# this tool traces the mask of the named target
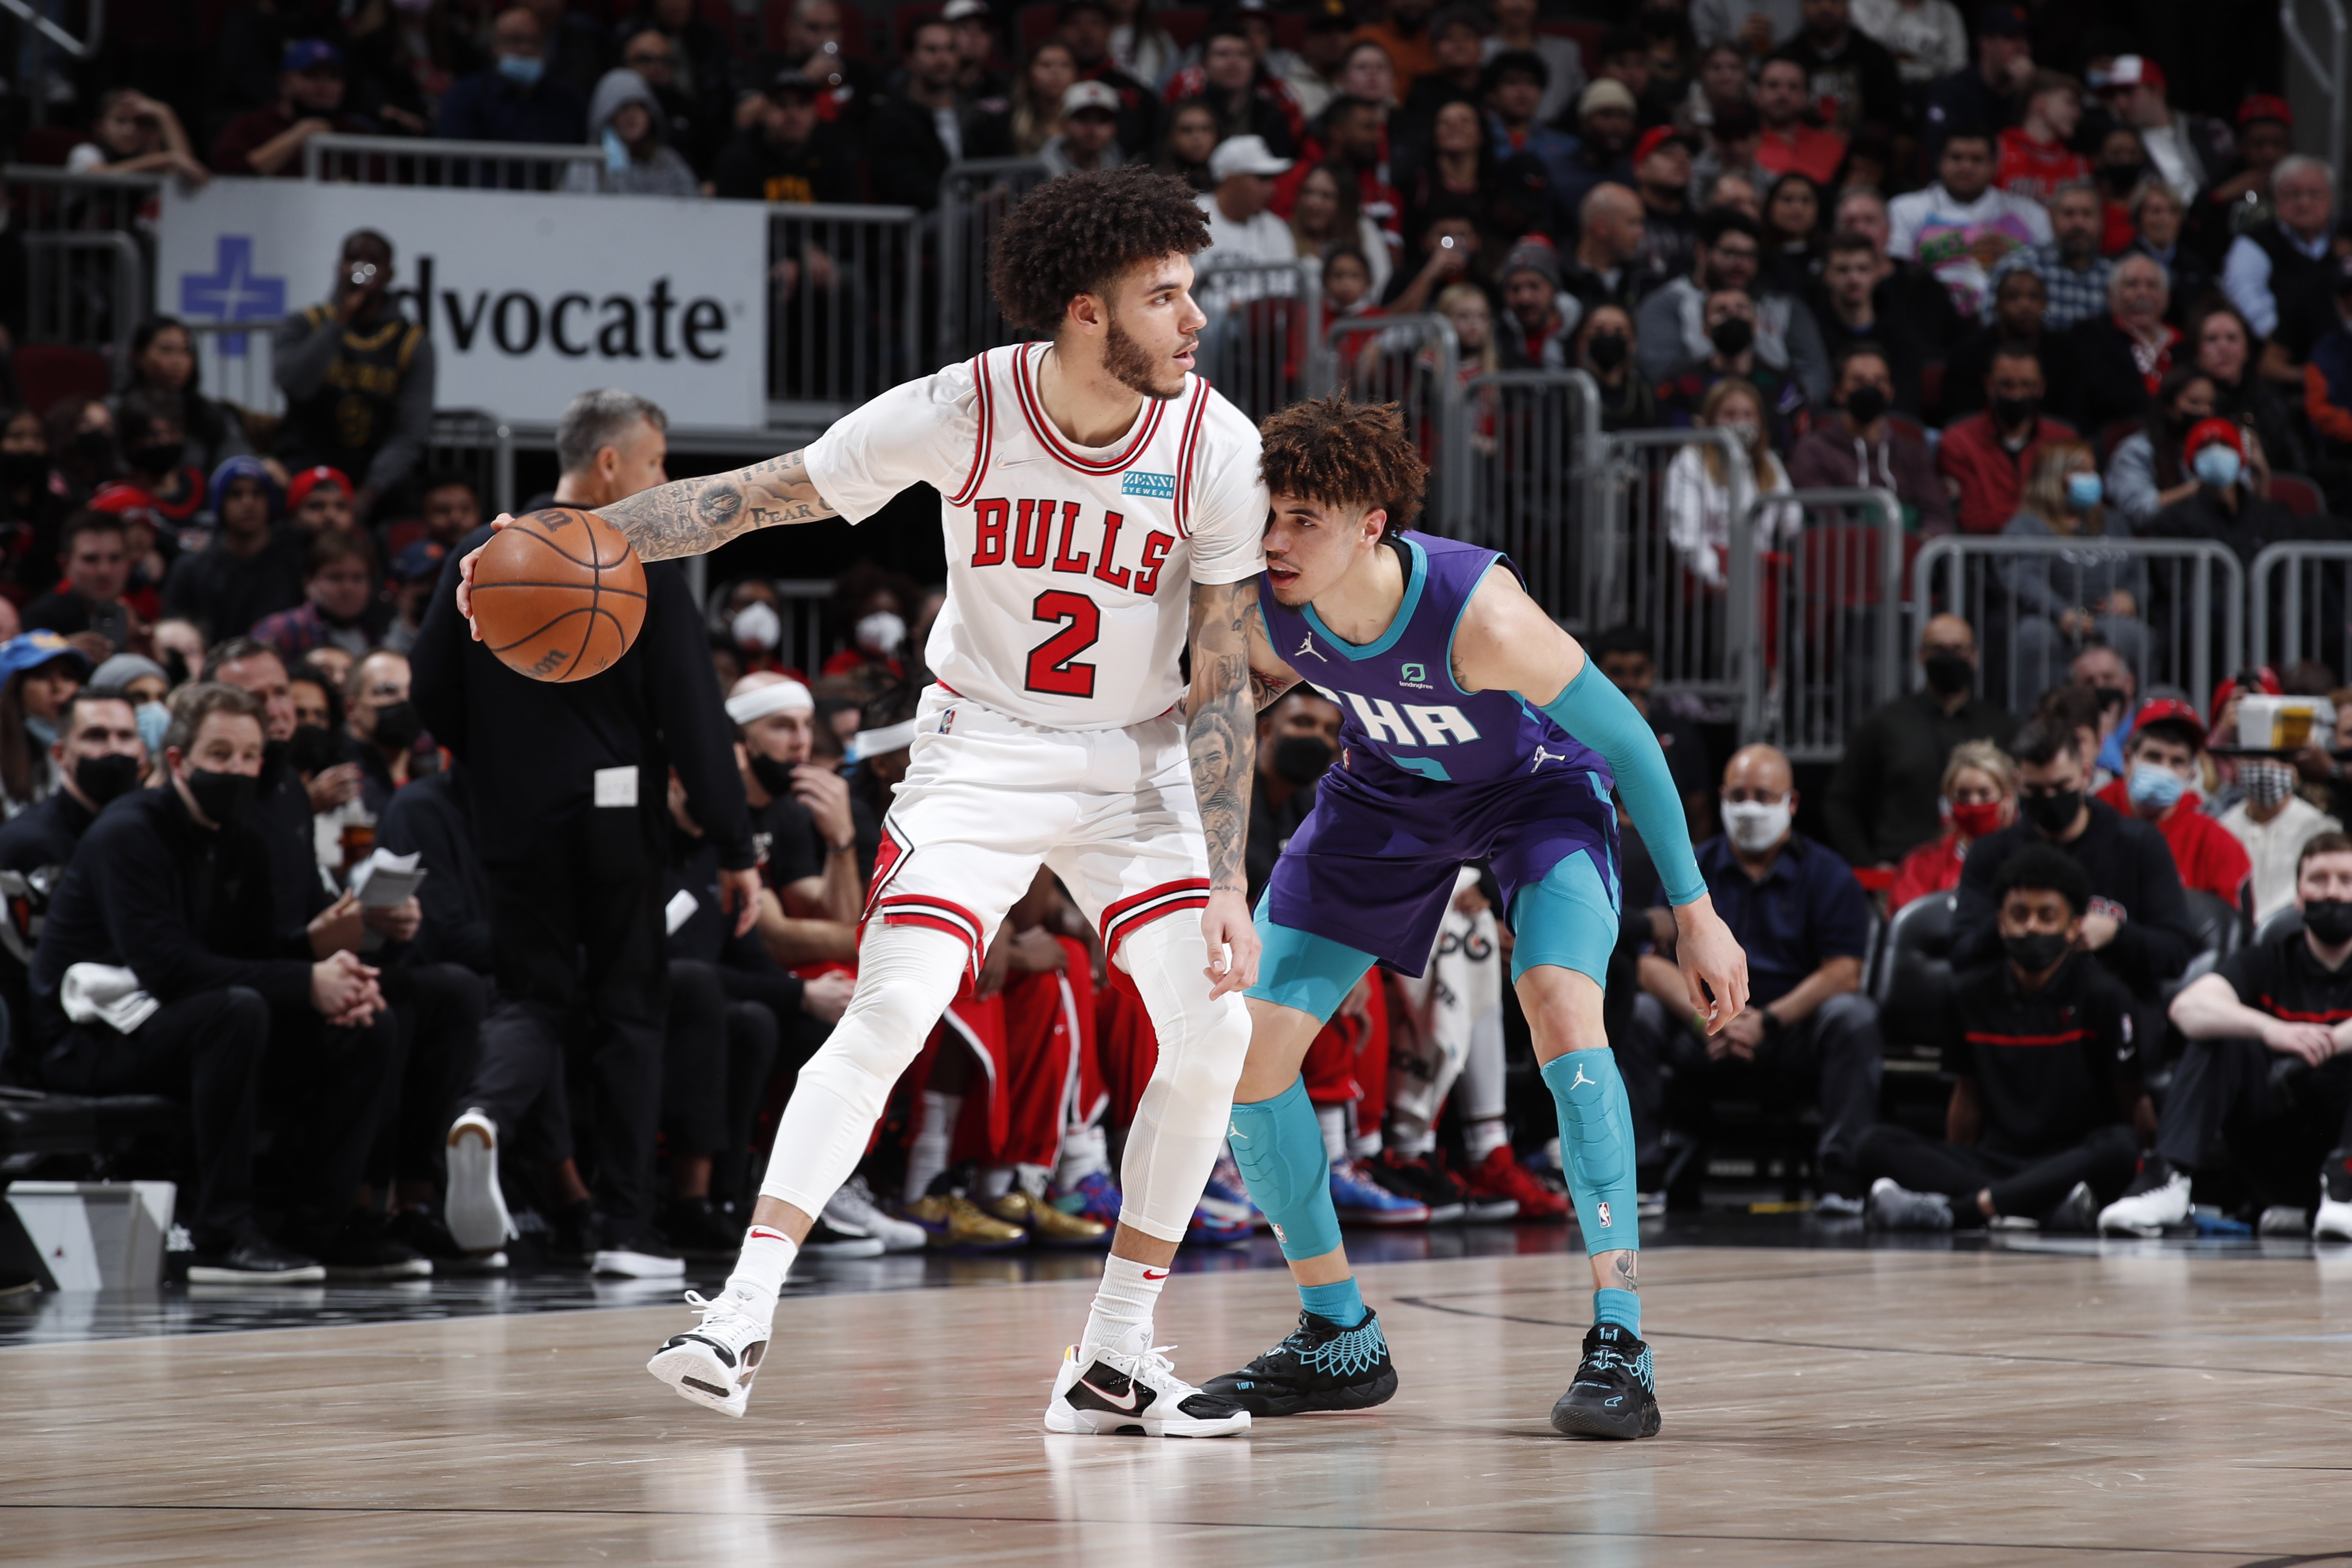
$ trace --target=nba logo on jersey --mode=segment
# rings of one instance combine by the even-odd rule
[[[1601,1227],[1607,1228],[1611,1226],[1611,1205],[1605,1201],[1598,1201],[1596,1205],[1596,1215]]]

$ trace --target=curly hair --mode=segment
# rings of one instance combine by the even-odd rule
[[[1185,183],[1141,165],[1128,165],[1115,170],[1064,175],[1037,188],[1010,211],[996,239],[989,280],[1008,321],[1043,333],[1057,330],[1073,298],[1084,294],[1104,295],[1118,276],[1130,267],[1177,253],[1192,256],[1210,243],[1206,217]]]
[[[1298,496],[1335,506],[1386,508],[1389,534],[1411,526],[1420,512],[1428,471],[1404,425],[1398,403],[1351,403],[1341,392],[1295,404],[1269,417],[1261,427],[1261,473],[1270,494]]]

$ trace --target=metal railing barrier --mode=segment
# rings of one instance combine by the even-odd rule
[[[770,208],[767,384],[770,424],[815,431],[885,390],[930,368],[923,363],[920,214],[914,207],[781,205]]]
[[[1952,535],[1927,540],[1912,566],[1912,608],[1919,624],[1935,612],[1959,613],[1974,628],[1979,653],[1979,692],[2021,718],[2042,691],[2067,679],[2070,661],[2087,640],[2104,641],[2133,667],[2143,695],[2155,686],[2177,686],[2201,705],[2216,681],[2240,668],[2244,650],[2245,572],[2233,551],[2211,540],[2083,538],[2053,538]],[[1916,690],[1925,675],[1906,676]]]
[[[1209,319],[1201,333],[1200,372],[1255,423],[1324,390],[1316,378],[1317,348],[1323,332],[1319,267],[1310,260],[1272,262],[1227,260],[1204,263],[1196,278],[1193,296]]]
[[[935,361],[943,363],[1019,340],[1021,333],[1006,327],[989,285],[987,261],[1005,217],[1023,196],[1050,177],[1045,165],[1034,159],[984,159],[951,163],[942,176],[937,221],[940,291]]]
[[[328,133],[313,136],[303,146],[302,175],[307,180],[371,184],[538,191],[563,191],[575,168],[592,172],[604,161],[601,146],[513,143]]]
[[[1846,737],[1863,716],[1903,690],[1905,529],[1900,501],[1887,489],[1839,487],[1791,491],[1757,497],[1745,509],[1727,551],[1730,652],[1743,691],[1741,740],[1769,741],[1795,761],[1832,761],[1842,756]]]
[[[1573,632],[1594,630],[1606,586],[1616,569],[1618,539],[1603,524],[1606,507],[1595,481],[1602,455],[1596,384],[1582,370],[1492,371],[1473,377],[1465,388],[1464,419],[1492,425],[1484,444],[1473,431],[1467,506],[1461,535],[1506,552],[1519,568],[1531,594],[1555,620]]]
[[[1747,538],[1745,512],[1727,507],[1726,542],[1719,549],[1706,539],[1701,518],[1668,517],[1668,476],[1682,463],[1677,487],[1705,479],[1704,453],[1713,447],[1725,473],[1747,460],[1735,435],[1726,429],[1632,429],[1601,438],[1594,482],[1601,500],[1587,535],[1603,539],[1602,558],[1613,564],[1595,590],[1593,620],[1602,628],[1629,622],[1651,637],[1659,694],[1689,699],[1700,717],[1719,723],[1738,719],[1746,699],[1745,674],[1733,657],[1729,585],[1724,564],[1731,556],[1731,534]]]
[[[2255,664],[2267,664],[2283,675],[2290,666],[2311,658],[2340,672],[2352,656],[2352,543],[2311,542],[2273,543],[2258,553],[2249,569],[2247,585],[2248,629],[2245,654]]]
[[[1475,478],[1473,443],[1464,419],[1465,393],[1458,340],[1449,320],[1433,313],[1339,320],[1330,325],[1326,335],[1327,349],[1337,370],[1337,382],[1354,401],[1399,403],[1406,431],[1412,435],[1431,470],[1421,528],[1452,537],[1467,522],[1470,489]]]

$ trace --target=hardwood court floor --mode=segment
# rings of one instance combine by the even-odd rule
[[[1588,1315],[1580,1260],[1549,1256],[1382,1265],[1364,1270],[1403,1373],[1399,1398],[1374,1413],[1260,1424],[1251,1438],[1206,1442],[1048,1438],[1035,1427],[1058,1343],[1080,1323],[1084,1281],[787,1299],[751,1415],[738,1422],[682,1403],[638,1370],[658,1338],[692,1321],[681,1309],[622,1310],[35,1346],[0,1352],[0,1557],[8,1563],[690,1564],[994,1563],[1096,1568],[1312,1563],[1780,1564],[2244,1563],[2352,1558],[2352,1258],[2224,1260],[2147,1249],[1969,1253],[1684,1248],[1652,1252],[1643,1281],[1666,1419],[1661,1438],[1622,1447],[1562,1440],[1545,1425]],[[1173,1280],[1159,1327],[1196,1378],[1239,1363],[1281,1333],[1296,1301],[1281,1274],[1246,1271]]]

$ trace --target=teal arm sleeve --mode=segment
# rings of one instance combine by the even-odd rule
[[[1691,849],[1685,815],[1662,751],[1645,718],[1589,658],[1579,674],[1542,711],[1573,737],[1601,755],[1612,770],[1617,789],[1652,860],[1670,903],[1678,906],[1695,902],[1708,892]]]

